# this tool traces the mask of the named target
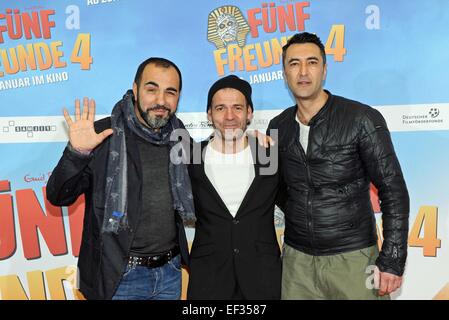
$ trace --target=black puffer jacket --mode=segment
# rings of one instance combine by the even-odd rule
[[[376,263],[381,271],[399,275],[403,275],[407,252],[409,205],[409,197],[400,166],[394,150],[385,120],[378,111],[366,105],[337,96],[325,91],[329,96],[327,103],[311,120],[307,155],[299,142],[299,125],[295,119],[297,106],[290,107],[271,121],[268,129],[278,129],[278,138],[280,167],[287,191],[287,200],[284,208],[285,216],[285,243],[300,251],[313,255],[331,255],[363,248],[376,244],[377,238],[375,219],[370,199],[370,181],[378,188],[383,221],[383,231],[384,241],[380,255]]]

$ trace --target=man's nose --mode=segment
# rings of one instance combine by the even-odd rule
[[[159,94],[157,96],[157,101],[156,101],[158,105],[165,106],[165,100],[166,102],[165,93],[163,92],[159,92]]]
[[[304,62],[300,64],[300,69],[299,71],[301,76],[303,76],[307,75],[307,64],[308,63]]]
[[[226,109],[225,114],[225,118],[228,120],[233,120],[235,116],[234,113],[235,112],[231,109]]]

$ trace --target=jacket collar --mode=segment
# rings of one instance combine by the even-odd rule
[[[309,126],[313,126],[322,121],[325,117],[331,107],[333,100],[333,95],[328,90],[324,89],[328,96],[328,98],[326,102],[316,115],[315,114],[309,122]],[[298,109],[298,105],[296,105],[294,109],[295,111],[294,117],[296,117],[296,116]],[[295,118],[293,118],[293,121],[295,121]]]

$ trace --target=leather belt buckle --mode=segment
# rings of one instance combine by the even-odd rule
[[[128,262],[128,264],[134,267],[135,266],[144,266],[150,268],[155,268],[163,266],[165,264],[175,257],[179,252],[179,247],[174,247],[176,248],[172,249],[165,253],[158,255],[151,256],[145,257],[130,256]]]

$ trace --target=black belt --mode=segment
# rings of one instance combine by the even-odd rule
[[[155,268],[163,266],[165,264],[171,260],[180,253],[179,247],[176,247],[164,253],[156,255],[148,256],[129,256],[128,263],[128,265],[137,266],[144,266],[150,268]]]

